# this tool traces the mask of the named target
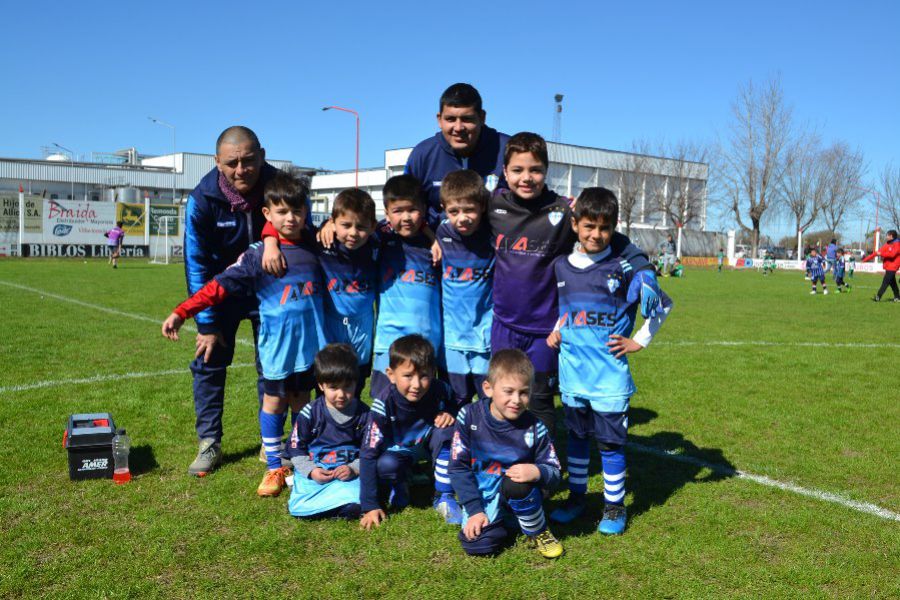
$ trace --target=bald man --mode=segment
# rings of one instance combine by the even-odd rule
[[[258,241],[265,221],[261,212],[264,185],[278,170],[265,162],[265,153],[254,131],[242,126],[232,126],[221,133],[216,144],[215,168],[205,175],[187,201],[184,245],[185,271],[189,296],[193,295],[211,279],[237,260],[252,242]],[[222,419],[227,368],[233,359],[236,332],[241,321],[247,318],[251,323],[255,342],[258,336],[259,320],[256,299],[231,296],[217,306],[203,311],[195,317],[198,333],[196,341],[196,356],[190,366],[193,376],[193,390],[199,451],[189,470],[190,475],[204,477],[221,463]],[[258,394],[262,395],[261,365],[257,354]]]

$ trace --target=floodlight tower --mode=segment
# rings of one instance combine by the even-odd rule
[[[561,143],[561,119],[563,94],[556,94],[554,97],[555,104],[553,125],[552,142]]]

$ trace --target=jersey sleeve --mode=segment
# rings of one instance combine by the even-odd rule
[[[215,280],[231,295],[248,296],[255,294],[256,282],[262,273],[261,262],[261,257],[257,249],[251,248],[239,256],[236,262],[231,265],[221,273],[215,276]]]
[[[540,484],[543,489],[552,489],[558,486],[561,479],[561,466],[553,444],[548,431],[542,422],[538,421],[535,425],[535,464],[540,472]]]
[[[204,310],[220,303],[228,296],[228,292],[219,284],[217,280],[211,280],[196,293],[176,307],[173,312],[180,316],[183,320],[193,317]]]
[[[473,515],[484,511],[484,504],[472,466],[471,456],[469,446],[469,429],[466,422],[466,412],[468,407],[462,407],[458,414],[451,445],[451,454],[448,471],[452,486],[457,495],[459,501],[465,508],[468,515]]]
[[[268,237],[273,237],[278,239],[278,234],[271,222],[267,221],[264,225],[260,235],[260,239],[263,240]]]
[[[196,198],[192,194],[188,199],[186,210],[184,241],[184,250],[185,272],[189,295],[195,294],[216,274],[213,256],[215,254],[212,242],[215,237],[215,223],[205,202]],[[196,315],[196,322],[198,330],[201,334],[212,333],[215,329],[214,325],[216,313],[215,308],[209,308]]]
[[[391,429],[383,401],[379,399],[374,399],[368,415],[361,442],[359,459],[360,495],[360,505],[363,513],[381,508],[377,496],[377,477],[376,464],[379,457],[390,445]]]
[[[313,428],[311,419],[312,415],[311,404],[307,404],[298,416],[292,431],[289,442],[285,448],[285,452],[287,456],[291,461],[295,469],[295,473],[299,473],[303,478],[308,478],[310,474],[315,467],[315,462],[309,457],[309,445],[312,440],[312,430]]]
[[[634,341],[646,348],[655,336],[664,323],[672,309],[674,304],[670,297],[662,290],[660,290],[660,309],[656,311],[656,314],[644,320],[642,327],[633,337]]]

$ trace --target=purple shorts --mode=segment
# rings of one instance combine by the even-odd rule
[[[547,334],[532,334],[516,331],[502,324],[498,319],[494,317],[491,332],[491,349],[493,353],[505,349],[518,349],[523,351],[532,362],[536,373],[556,373],[558,369],[558,351],[548,346],[546,342]]]

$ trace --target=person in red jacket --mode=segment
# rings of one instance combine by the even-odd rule
[[[900,302],[900,291],[896,279],[897,271],[900,270],[900,242],[897,231],[892,229],[887,232],[886,244],[883,247],[864,258],[863,262],[872,260],[877,256],[882,258],[885,271],[884,277],[879,290],[873,298],[873,301],[880,301],[883,294],[890,285],[894,295],[893,302]]]

